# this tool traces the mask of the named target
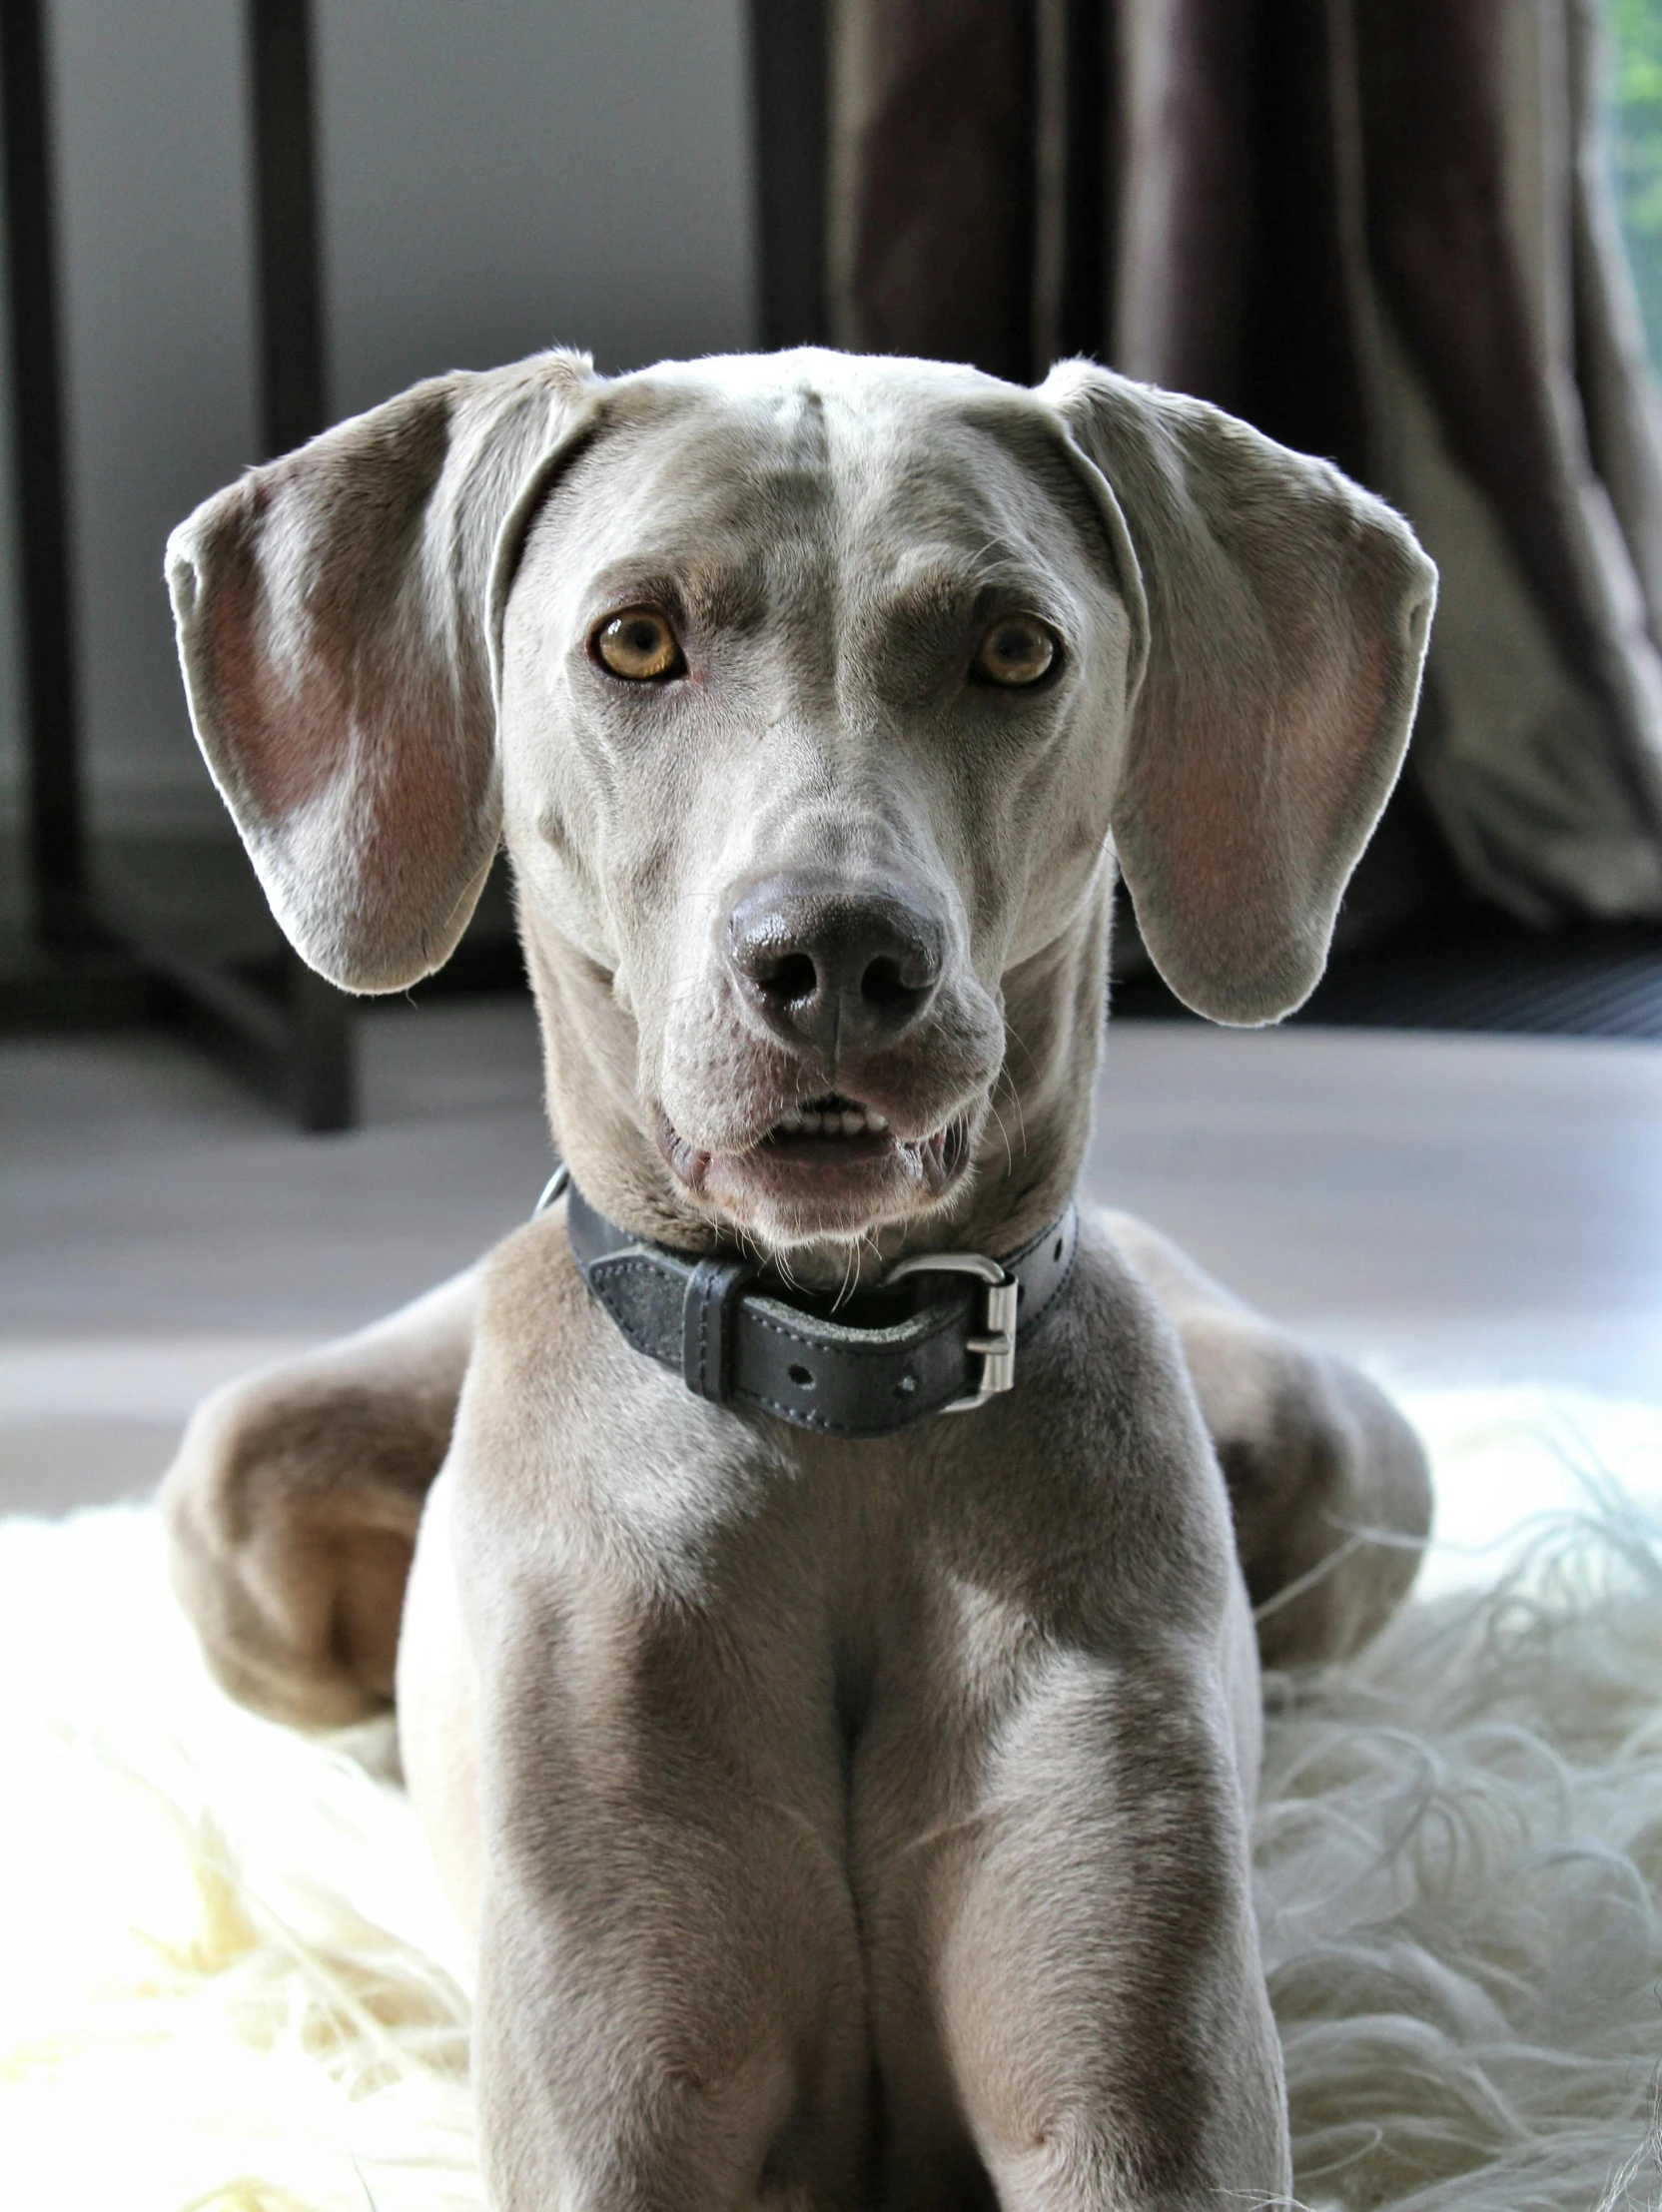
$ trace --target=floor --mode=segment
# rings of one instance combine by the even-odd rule
[[[149,1488],[163,1469],[188,1408],[221,1378],[368,1319],[467,1261],[526,1214],[548,1170],[533,1029],[523,1000],[495,998],[379,1007],[362,1017],[365,1125],[345,1137],[300,1137],[180,1044],[146,1033],[14,1041],[0,1046],[0,1510],[52,1511]],[[1239,1292],[1412,1388],[1535,1382],[1662,1405],[1662,1044],[1301,1029],[1244,1034],[1163,1022],[1118,1022],[1110,1031],[1088,1186],[1164,1226]]]

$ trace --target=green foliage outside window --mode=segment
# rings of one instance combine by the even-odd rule
[[[1662,0],[1608,0],[1614,45],[1614,150],[1618,199],[1653,362],[1662,365]]]

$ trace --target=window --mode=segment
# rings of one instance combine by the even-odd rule
[[[1653,362],[1662,366],[1662,0],[1609,0],[1614,48],[1613,148],[1618,202]]]

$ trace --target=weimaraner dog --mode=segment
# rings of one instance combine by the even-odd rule
[[[1247,1832],[1259,1748],[1259,1653],[1280,1664],[1348,1651],[1378,1627],[1408,1584],[1430,1497],[1414,1438],[1367,1381],[1246,1312],[1147,1227],[1078,1204],[1106,990],[1112,889],[1123,871],[1152,957],[1188,1005],[1225,1023],[1268,1023],[1302,1001],[1321,970],[1340,893],[1396,773],[1417,694],[1434,574],[1401,520],[1332,470],[1208,407],[1072,363],[1029,391],[960,368],[801,351],[602,376],[566,353],[423,384],[230,486],[175,534],[168,567],[196,731],[286,932],[311,965],[350,991],[399,991],[443,963],[505,838],[544,1044],[549,1121],[569,1187],[471,1273],[353,1340],[219,1395],[194,1420],[166,1490],[178,1586],[220,1679],[263,1712],[327,1727],[397,1702],[406,1775],[478,1957],[475,2056],[483,2166],[499,2212],[722,2212],[751,2207],[1251,2208],[1290,2188],[1284,2091],[1248,1892]]]

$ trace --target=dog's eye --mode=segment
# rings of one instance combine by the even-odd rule
[[[651,608],[631,608],[611,617],[599,627],[592,640],[592,651],[609,672],[626,680],[642,682],[662,679],[681,672],[685,664],[674,631],[665,617]]]
[[[1056,660],[1056,640],[1045,624],[1030,616],[1009,616],[991,626],[975,655],[972,672],[977,678],[1010,688],[1034,684],[1047,674]]]
[[[1050,671],[1056,659],[1057,643],[1051,631],[1037,619],[1023,615],[1003,618],[989,629],[975,656],[972,672],[976,678],[1010,688],[1034,684]]]

